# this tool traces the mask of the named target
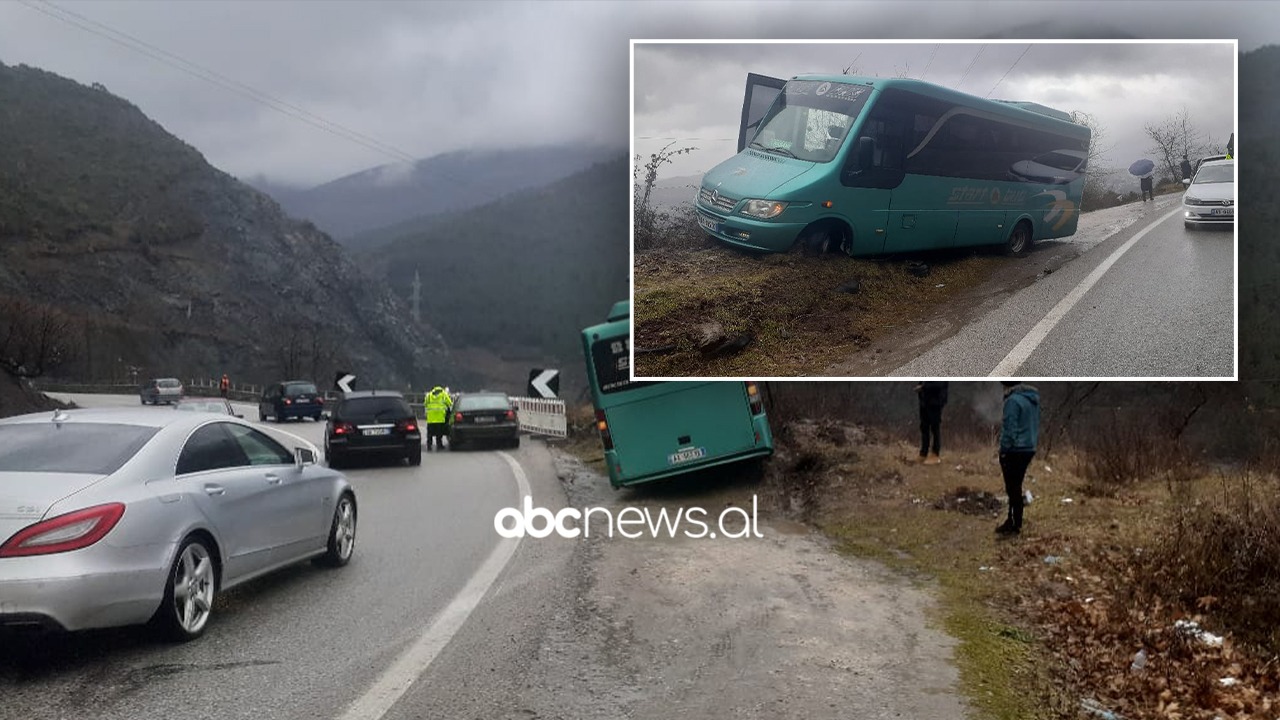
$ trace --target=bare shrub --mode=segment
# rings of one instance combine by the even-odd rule
[[[577,440],[581,440],[598,438],[594,408],[589,404],[580,404],[566,407],[567,432],[570,438]]]
[[[31,379],[40,377],[72,360],[77,352],[78,329],[69,316],[55,308],[18,298],[0,298],[0,369],[14,377]]]
[[[636,250],[643,250],[652,248],[658,245],[663,234],[664,226],[670,223],[668,216],[656,211],[650,202],[650,198],[662,166],[671,163],[675,157],[691,152],[697,148],[688,147],[671,150],[674,141],[649,156],[649,160],[641,165],[642,156],[636,155],[633,173],[633,228]]]
[[[1142,565],[1146,589],[1186,608],[1211,613],[1217,622],[1237,635],[1266,647],[1273,653],[1280,653],[1280,568],[1280,484],[1272,477],[1265,477],[1250,469],[1221,477],[1222,497],[1213,500],[1180,504],[1152,552],[1151,561]]]
[[[1075,471],[1085,482],[1084,493],[1095,496],[1114,496],[1121,488],[1145,480],[1163,480],[1173,492],[1178,484],[1194,477],[1198,470],[1197,458],[1180,441],[1185,424],[1170,430],[1169,422],[1162,422],[1145,413],[1121,413],[1114,409],[1106,420],[1080,423],[1071,440],[1075,451]]]

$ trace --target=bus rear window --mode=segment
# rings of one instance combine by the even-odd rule
[[[602,339],[592,344],[592,358],[597,384],[601,393],[606,394],[651,384],[647,382],[633,382],[630,378],[629,338],[621,336],[619,337]]]

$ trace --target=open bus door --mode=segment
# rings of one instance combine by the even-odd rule
[[[740,153],[754,135],[756,130],[787,81],[758,74],[749,73],[747,79],[737,149]]]

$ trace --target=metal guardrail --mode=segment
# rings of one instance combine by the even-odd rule
[[[562,438],[567,437],[566,407],[563,400],[521,397],[511,397],[518,410],[520,429],[524,432]]]
[[[512,402],[518,410],[520,430],[527,433],[560,438],[567,437],[566,406],[564,400],[522,397],[511,397]],[[90,383],[80,384],[43,382],[35,386],[41,392],[135,395],[139,392],[139,385],[128,383]],[[216,396],[220,395],[217,380],[192,379],[183,387],[187,395]],[[257,402],[263,387],[249,384],[233,384],[228,394],[229,399],[242,402]],[[422,395],[405,393],[406,399],[419,417],[423,417]],[[340,397],[341,393],[330,391],[325,393],[326,412]]]

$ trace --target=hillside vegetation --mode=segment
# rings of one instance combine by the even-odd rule
[[[209,165],[195,149],[175,138],[131,104],[100,86],[89,87],[36,68],[0,66],[0,298],[22,298],[38,307],[53,308],[69,318],[78,349],[59,372],[79,380],[155,375],[209,376],[229,371],[239,381],[265,383],[289,374],[324,378],[337,367],[355,372],[371,382],[429,382],[456,378],[443,341],[431,326],[413,324],[403,299],[368,279],[335,242],[309,224],[288,218],[274,201]]]
[[[626,159],[622,156],[536,190],[524,191],[472,210],[431,217],[397,227],[386,243],[366,255],[375,271],[385,277],[391,290],[404,298],[410,295],[415,271],[421,274],[423,315],[456,346],[478,346],[500,351],[547,356],[574,374],[583,367],[578,331],[601,321],[614,301],[628,297],[628,183]]]

